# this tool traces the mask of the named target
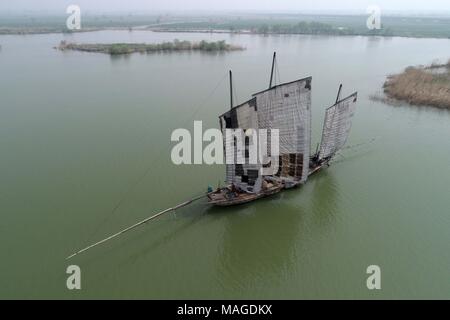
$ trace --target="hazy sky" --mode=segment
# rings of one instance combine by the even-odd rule
[[[21,11],[25,10],[38,11],[43,11],[64,12],[66,7],[70,4],[76,4],[80,6],[83,11],[107,12],[116,11],[134,12],[143,11],[147,12],[158,11],[269,11],[283,12],[288,11],[301,12],[322,11],[345,12],[356,12],[365,13],[365,8],[370,5],[374,4],[379,6],[383,11],[404,12],[450,12],[450,0],[329,0],[0,0],[0,11]]]

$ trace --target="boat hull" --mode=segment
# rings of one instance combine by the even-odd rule
[[[231,198],[226,198],[225,194],[229,191],[229,187],[220,189],[214,193],[208,195],[209,201],[210,204],[223,207],[229,206],[233,206],[248,203],[256,200],[262,198],[270,196],[280,192],[283,189],[282,186],[275,186],[268,189],[261,193],[256,194],[246,193],[241,193],[236,195]]]
[[[267,197],[280,192],[285,189],[289,189],[297,187],[300,184],[279,184],[267,189],[262,192],[257,194],[247,193],[241,193],[237,194],[232,197],[227,197],[228,194],[230,194],[230,187],[221,188],[216,191],[211,193],[208,195],[209,203],[216,206],[226,207],[227,206],[233,206],[248,203],[262,198]],[[321,170],[328,163],[324,163],[311,168],[310,169],[309,176]]]

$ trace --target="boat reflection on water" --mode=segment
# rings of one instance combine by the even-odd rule
[[[217,268],[217,279],[223,287],[236,291],[257,288],[281,283],[292,275],[300,272],[298,261],[303,260],[305,264],[311,263],[311,248],[307,248],[314,237],[322,237],[334,219],[337,205],[337,187],[332,174],[326,169],[313,177],[308,185],[290,190],[260,201],[242,206],[225,208],[211,207],[207,213],[221,216],[224,221],[224,230],[216,264]]]

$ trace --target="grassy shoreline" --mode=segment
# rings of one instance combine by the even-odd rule
[[[450,60],[445,64],[439,64],[435,63],[427,66],[409,67],[405,69],[402,73],[388,76],[383,86],[384,95],[376,95],[370,96],[372,100],[395,104],[401,101],[406,102],[412,105],[417,105],[432,106],[440,108],[446,108],[450,109]]]

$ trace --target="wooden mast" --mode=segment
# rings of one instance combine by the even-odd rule
[[[340,84],[337,95],[336,100],[335,104],[336,103],[339,101],[341,93],[342,88],[342,84]]]
[[[275,63],[276,59],[276,52],[274,52],[273,55],[272,65],[271,70],[271,74],[270,78],[269,89],[272,88],[272,84],[274,72]]]
[[[233,89],[232,76],[232,72],[230,69],[229,73],[230,89],[230,109],[234,108],[233,107]]]

